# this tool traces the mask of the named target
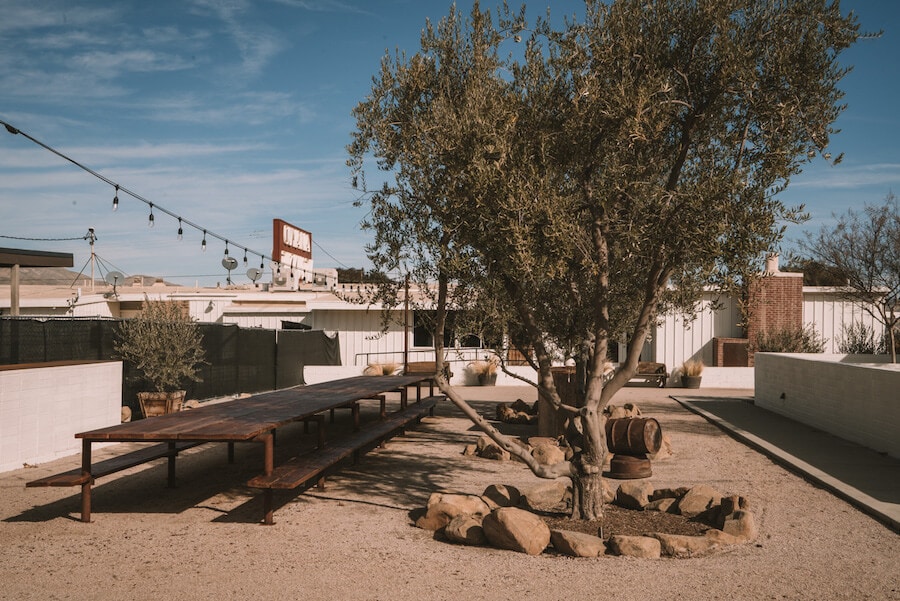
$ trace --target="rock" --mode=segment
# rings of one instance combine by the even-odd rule
[[[489,437],[486,435],[482,435],[479,439],[476,445],[476,454],[482,458],[505,461],[510,460],[510,453],[499,446]]]
[[[680,498],[677,504],[677,512],[687,517],[695,517],[721,502],[722,494],[713,488],[707,485],[698,485],[690,489],[684,496]]]
[[[534,405],[529,405],[521,399],[518,399],[511,404],[510,408],[519,413],[524,413],[530,415],[537,415],[537,403],[532,404]]]
[[[501,507],[518,506],[522,496],[519,490],[515,487],[496,484],[488,486],[482,494],[481,497],[492,510]]]
[[[475,546],[482,546],[487,544],[487,540],[482,525],[483,516],[464,515],[460,515],[453,518],[444,529],[445,536],[452,542]]]
[[[550,541],[550,530],[544,521],[536,515],[521,509],[510,507],[496,509],[485,517],[482,523],[482,528],[487,539],[494,547],[521,552],[531,555],[538,555],[547,547]]]
[[[534,447],[531,454],[539,465],[553,465],[565,461],[565,452],[555,443],[553,444],[541,444]]]
[[[626,403],[621,406],[608,405],[603,411],[607,415],[607,419],[616,419],[632,417],[639,417],[641,413],[640,409],[632,403]]]
[[[649,499],[653,501],[660,499],[667,498],[677,499],[683,496],[688,492],[689,488],[685,487],[680,487],[675,489],[667,488],[658,489],[654,490]]]
[[[654,533],[652,536],[661,542],[661,554],[665,556],[677,558],[683,558],[696,557],[707,554],[720,546],[720,542],[711,537],[701,536],[695,536],[677,535],[661,533]]]
[[[661,544],[659,540],[651,537],[618,535],[609,536],[607,543],[607,548],[612,554],[631,557],[641,558],[656,559],[661,556]]]
[[[487,503],[479,496],[473,495],[434,493],[430,496],[425,515],[416,520],[416,526],[425,530],[436,531],[445,527],[455,517],[461,515],[467,515],[482,516],[488,514],[491,510]]]
[[[636,480],[634,481],[627,481],[620,485],[616,494],[615,503],[620,506],[625,508],[639,510],[643,509],[649,502],[649,498],[653,491],[652,485],[649,481],[643,480]]]
[[[466,456],[475,456],[477,453],[477,446],[474,444],[469,444],[464,447],[463,455]]]
[[[671,444],[671,440],[668,434],[662,433],[662,440],[660,448],[658,452],[648,454],[648,458],[652,461],[657,461],[671,457],[673,453]]]
[[[200,407],[200,402],[197,400],[192,399],[192,400],[185,401],[182,408],[185,409],[194,409]]]
[[[654,501],[650,501],[644,508],[645,511],[656,511],[665,513],[669,511],[676,502],[676,498],[661,498]]]
[[[559,553],[570,556],[577,557],[596,557],[605,553],[606,546],[602,539],[598,537],[584,533],[562,530],[551,530],[550,542]]]
[[[745,542],[737,537],[716,529],[712,529],[705,532],[704,537],[711,540],[719,546],[726,545],[733,545]]]
[[[603,503],[611,503],[615,500],[617,492],[617,488],[613,486],[607,478],[603,478],[602,483],[602,487]]]
[[[731,514],[725,519],[721,530],[725,533],[735,537],[742,542],[748,542],[754,540],[758,535],[758,530],[753,513],[743,510],[737,510]]]
[[[130,422],[132,417],[132,410],[126,406],[122,406],[121,411],[121,422],[124,423]]]
[[[566,496],[571,484],[568,478],[558,478],[560,479],[542,481],[538,484],[530,488],[522,494],[522,505],[528,508],[534,509],[550,507],[554,507],[562,502]]]

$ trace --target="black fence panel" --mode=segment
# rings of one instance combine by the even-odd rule
[[[337,336],[331,337],[321,331],[306,331],[298,329],[279,330],[277,349],[277,373],[276,380],[277,388],[284,388],[304,384],[303,369],[305,365],[341,365],[339,340]]]
[[[337,338],[330,338],[322,332],[293,330],[288,332],[262,329],[258,328],[243,328],[229,324],[199,324],[207,363],[203,365],[199,375],[202,381],[186,383],[187,399],[205,399],[247,392],[251,393],[303,384],[302,365],[340,365],[340,351]],[[18,364],[57,361],[118,359],[113,343],[121,320],[96,318],[43,318],[2,316],[0,320],[0,364]],[[129,406],[135,416],[140,415],[136,392],[148,389],[148,384],[130,362],[123,362],[123,404]]]

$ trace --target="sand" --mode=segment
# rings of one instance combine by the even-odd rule
[[[761,530],[757,541],[704,558],[645,560],[615,557],[577,560],[548,553],[536,556],[449,544],[412,525],[411,513],[423,508],[432,491],[478,493],[495,482],[525,488],[538,482],[520,463],[492,461],[461,455],[464,446],[479,435],[450,403],[440,404],[437,415],[331,478],[326,491],[281,496],[274,527],[260,526],[261,500],[243,484],[259,470],[261,459],[257,445],[238,446],[236,465],[227,464],[224,446],[209,445],[191,450],[178,459],[179,489],[166,489],[164,461],[99,480],[94,489],[93,524],[79,523],[79,490],[66,488],[25,489],[26,481],[80,465],[78,455],[34,467],[0,473],[0,599],[182,599],[452,600],[603,599],[629,600],[680,599],[900,599],[900,537],[885,526],[735,440],[669,399],[665,390],[626,387],[612,403],[636,402],[646,414],[657,418],[671,438],[675,456],[653,464],[655,487],[709,484],[723,492],[748,496]],[[527,387],[465,388],[465,393],[485,415],[492,415],[496,400],[535,399]],[[303,436],[299,429],[279,433],[279,445],[307,444],[315,435]],[[96,458],[123,450],[120,446],[97,451]]]

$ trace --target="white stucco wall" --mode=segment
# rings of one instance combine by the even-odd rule
[[[112,425],[121,422],[122,364],[119,360],[99,362],[54,364],[33,364],[26,366],[8,366],[0,371],[0,472],[21,468],[25,464],[36,464],[81,452],[81,441],[73,436],[79,432]]]
[[[886,356],[853,356],[841,355],[757,353],[755,361],[755,403],[759,406],[847,440],[900,459],[900,365],[887,363]]]

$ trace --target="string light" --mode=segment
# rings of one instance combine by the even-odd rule
[[[224,256],[227,258],[229,255],[228,242],[226,239],[225,243]]]
[[[114,196],[112,206],[113,211],[118,211],[120,191],[149,206],[148,227],[155,227],[155,209],[178,220],[177,238],[183,240],[183,232],[184,224],[204,233],[201,245],[201,250],[205,252],[207,245],[207,234],[226,243],[226,256],[229,251],[229,240],[222,236],[206,229],[196,223],[182,217],[160,206],[156,205],[147,199],[110,179],[15,127],[1,119],[0,122],[11,135],[20,135],[39,146],[72,164],[114,188]],[[260,270],[265,272],[265,261],[268,257],[277,267],[277,274],[281,276],[281,266],[290,267],[291,277],[294,273],[294,266],[285,264],[268,255],[253,250],[241,245],[235,245],[240,249],[244,250],[244,263],[248,262],[248,251],[261,257]],[[301,268],[305,280],[312,281],[312,272]],[[326,255],[330,256],[321,246],[316,244]]]

